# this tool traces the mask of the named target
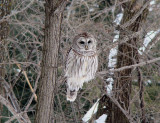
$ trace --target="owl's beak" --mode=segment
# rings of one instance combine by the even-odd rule
[[[88,46],[86,44],[85,46],[85,50],[88,50]]]

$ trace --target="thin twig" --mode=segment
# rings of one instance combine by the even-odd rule
[[[17,119],[19,123],[26,123],[22,120],[22,116],[15,111],[15,110],[10,103],[10,102],[0,95],[0,103],[1,103],[6,106],[11,113],[15,116],[15,119]],[[18,115],[17,116],[17,114],[18,114]]]
[[[34,91],[31,84],[30,83],[30,82],[26,73],[27,72],[23,70],[23,73],[29,86],[32,93],[34,94],[35,100],[37,103],[37,96]],[[20,70],[22,70],[20,64],[16,64]]]

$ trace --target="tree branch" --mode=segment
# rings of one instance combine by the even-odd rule
[[[111,69],[107,71],[103,71],[96,73],[99,75],[104,75],[111,72],[117,72],[127,69],[138,67],[142,66],[153,63],[159,61],[160,61],[160,57],[157,58],[143,62],[137,64],[129,65],[131,66],[126,66],[116,69]]]
[[[1,103],[7,107],[9,111],[13,114],[18,121],[20,123],[26,123],[21,119],[23,118],[21,114],[17,113],[10,103],[10,102],[0,95],[0,103]]]

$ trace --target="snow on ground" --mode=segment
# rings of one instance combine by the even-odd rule
[[[105,123],[105,121],[107,117],[107,116],[108,115],[104,114],[101,116],[96,120],[95,121],[94,123]]]
[[[83,122],[88,123],[88,122],[97,111],[98,110],[99,102],[99,98],[97,101],[89,110],[84,116],[83,119],[82,117]]]
[[[142,55],[148,45],[151,41],[156,35],[156,34],[160,32],[160,30],[156,30],[158,31],[151,31],[146,34],[143,44],[143,46],[139,48],[139,54]]]

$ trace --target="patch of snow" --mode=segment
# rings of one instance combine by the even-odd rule
[[[148,85],[152,83],[152,81],[150,80],[148,80],[144,82],[146,83],[144,84]]]
[[[109,83],[106,87],[107,89],[107,93],[110,94],[112,90],[112,83],[114,82],[113,78],[109,78],[105,80]]]
[[[152,11],[154,9],[151,7],[150,6],[149,11]]]
[[[154,5],[155,4],[155,0],[154,0],[150,2],[150,5]]]
[[[117,57],[116,59],[118,45],[116,46],[110,50],[109,57],[108,67],[112,69],[114,69],[115,65],[116,67]],[[113,78],[108,78],[106,81],[110,84],[106,86],[107,90],[107,93],[111,93],[112,89],[112,85],[114,81]],[[115,20],[114,21],[117,25],[120,24],[121,21],[123,16],[123,13],[121,13],[117,15]],[[118,41],[119,37],[119,31],[115,30],[114,32],[116,35],[114,37],[113,42],[114,42]],[[110,75],[114,73],[112,72],[110,72]]]
[[[118,61],[114,58],[113,57],[117,55],[117,46],[113,48],[110,50],[109,56],[109,60],[108,67],[115,67],[116,61]],[[121,13],[117,15],[115,20],[114,21],[117,25],[120,24],[121,18],[122,20],[123,14]],[[113,42],[116,42],[119,38],[119,31],[115,30],[116,35],[114,37]]]
[[[100,6],[97,4],[93,4],[93,6],[98,8]]]
[[[95,123],[105,123],[105,121],[107,117],[107,116],[108,115],[104,114],[103,115],[98,118],[98,119],[93,122]]]
[[[108,67],[112,68],[115,67],[117,60],[117,59],[113,57],[117,55],[117,47],[115,48],[113,48],[110,50],[109,57]]]
[[[152,83],[151,80],[147,80],[147,83],[151,84]]]
[[[84,116],[83,119],[82,117],[83,122],[87,123],[93,115],[97,112],[99,104],[99,98],[96,102],[89,110]]]
[[[93,12],[94,10],[94,8],[90,8],[89,11],[89,12]]]
[[[122,19],[123,15],[122,13],[121,13],[117,15],[115,21],[114,19],[114,24],[115,22],[118,26],[119,25]]]
[[[103,106],[103,108],[106,108],[106,106]]]
[[[16,69],[18,73],[19,72],[22,71],[20,69]]]
[[[16,69],[14,68],[15,71],[19,73],[21,70],[20,69]]]
[[[156,35],[160,30],[156,31],[151,31],[146,34],[143,44],[143,46],[139,48],[139,52],[138,50],[139,54],[143,55],[142,54],[142,52],[144,52],[146,48],[151,41]]]
[[[155,0],[152,0],[150,3],[149,11],[152,11],[153,9],[152,5],[156,4]]]
[[[108,78],[107,81],[114,81],[113,78]]]
[[[17,12],[17,10],[13,10],[12,9],[11,14],[16,14]]]
[[[119,38],[119,31],[115,30],[114,32],[116,35],[114,37],[113,42],[116,42]]]

